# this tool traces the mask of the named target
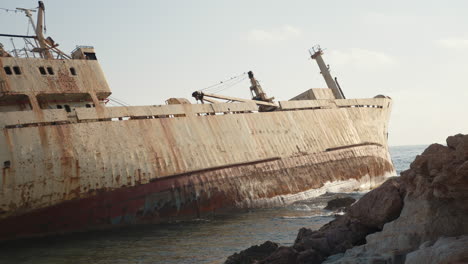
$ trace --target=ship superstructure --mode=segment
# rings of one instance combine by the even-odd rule
[[[156,222],[179,218],[196,217],[233,209],[282,205],[330,191],[342,191],[373,187],[395,173],[387,148],[387,128],[392,102],[390,98],[382,96],[366,99],[347,99],[325,65],[320,47],[312,50],[311,57],[316,60],[328,87],[308,90],[288,101],[276,101],[267,95],[251,71],[248,75],[251,83],[252,99],[246,99],[224,96],[197,91],[192,95],[204,104],[192,104],[184,98],[169,98],[166,105],[115,107],[105,106],[111,92],[92,47],[79,46],[69,55],[59,50],[53,39],[44,37],[42,31],[44,5],[39,1],[38,20],[34,26],[36,34],[30,38],[31,48],[25,51],[27,56],[17,56],[0,48],[0,163],[3,167],[0,182],[0,240],[30,236],[104,228],[137,223]],[[27,16],[31,18],[31,12],[26,10]],[[227,100],[231,103],[223,103],[218,100]]]

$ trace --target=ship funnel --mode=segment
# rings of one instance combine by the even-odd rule
[[[331,75],[328,64],[327,66],[322,58],[323,52],[319,45],[312,47],[309,51],[310,54],[312,59],[316,60],[317,63],[320,69],[321,73],[324,78],[327,85],[327,87],[331,89],[336,99],[344,99],[344,96],[339,87]]]

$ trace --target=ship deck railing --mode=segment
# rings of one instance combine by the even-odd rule
[[[63,109],[42,109],[40,116],[32,110],[26,111],[4,112],[0,113],[0,126],[4,128],[15,128],[37,126],[41,126],[60,125],[72,123],[94,122],[123,121],[147,119],[196,117],[241,114],[253,114],[258,113],[258,107],[253,103],[225,103],[221,104],[197,104],[148,106],[136,106],[106,107],[100,110],[93,108],[76,108],[72,113],[68,113]],[[369,99],[318,100],[290,101],[279,101],[280,107],[278,111],[319,110],[324,109],[351,108],[367,108],[382,109],[390,106],[391,100],[384,98],[373,98]]]

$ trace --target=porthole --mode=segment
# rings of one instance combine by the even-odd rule
[[[45,68],[43,67],[39,67],[39,70],[42,75],[46,75],[47,74]]]
[[[20,75],[22,73],[20,67],[19,66],[15,66],[14,65],[13,70],[16,75]]]
[[[7,67],[4,67],[4,70],[7,75],[12,75],[12,70],[9,66],[5,66]]]
[[[78,75],[77,74],[76,70],[74,69],[76,68],[71,67],[70,69],[70,73],[74,76]]]
[[[53,75],[54,75],[54,71],[52,67],[47,67],[47,70],[48,74]]]

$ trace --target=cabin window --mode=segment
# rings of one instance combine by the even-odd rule
[[[75,68],[71,67],[70,69],[70,73],[74,76],[78,75],[77,74]]]
[[[88,60],[97,60],[96,54],[91,52],[84,52],[85,58]]]
[[[92,99],[89,93],[85,93],[44,93],[36,95],[37,100],[41,109],[64,109],[68,112],[72,111],[74,107],[80,107],[84,108],[86,104],[92,104]]]
[[[5,66],[7,67],[4,67],[4,70],[7,75],[12,75],[12,71],[10,67],[9,66]]]
[[[22,73],[20,67],[19,66],[15,66],[14,65],[13,70],[16,75],[20,75]]]
[[[42,75],[46,75],[47,74],[45,68],[43,67],[39,67],[39,70]]]
[[[87,107],[85,108],[91,108],[91,105],[89,104],[84,105]]]
[[[9,161],[5,161],[4,164],[4,168],[10,168],[11,164],[11,162]]]
[[[12,94],[8,95],[5,95],[1,97],[0,98],[0,112],[4,112],[23,111],[28,111],[32,109],[29,98],[27,95],[23,94]]]
[[[52,67],[47,67],[47,71],[50,75],[54,75],[54,71]]]

